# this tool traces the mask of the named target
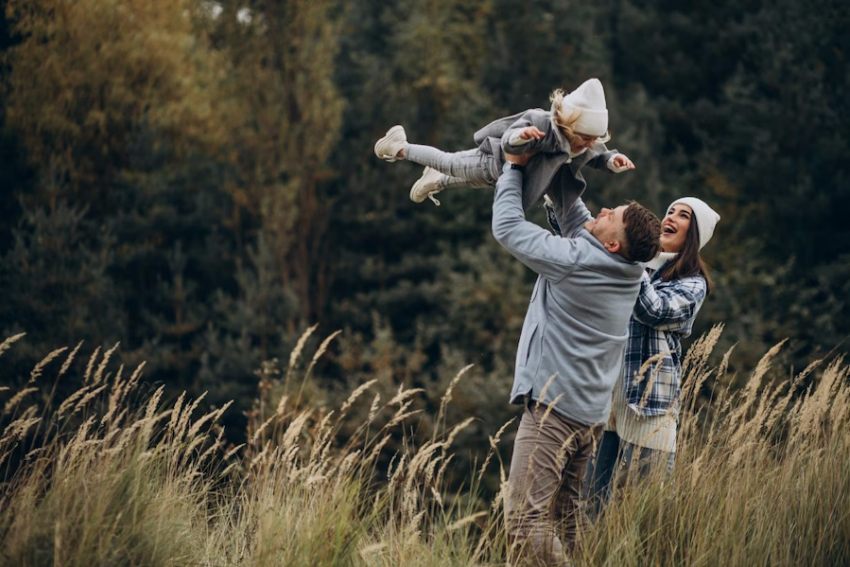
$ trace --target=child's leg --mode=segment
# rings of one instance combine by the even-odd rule
[[[494,187],[499,174],[494,156],[485,154],[476,149],[451,153],[442,151],[430,146],[408,144],[405,129],[400,125],[395,125],[387,131],[386,135],[378,140],[375,144],[374,149],[376,156],[388,162],[392,162],[404,159],[417,163],[452,177],[465,180],[467,186],[476,187]],[[447,186],[457,186],[453,183]]]
[[[438,207],[441,203],[433,196],[445,189],[460,187],[471,187],[470,182],[462,178],[449,176],[434,169],[426,166],[420,179],[416,181],[412,187],[410,193],[410,200],[418,203],[423,202],[426,198],[432,200]]]
[[[495,159],[491,156],[483,153],[477,149],[450,153],[428,146],[409,144],[403,150],[404,158],[415,163],[432,168],[450,177],[465,180],[464,185],[470,187],[494,187],[498,176],[495,170]],[[454,183],[443,187],[458,185]]]
[[[449,175],[441,174],[441,178],[439,182],[442,189],[448,189],[450,188],[465,187],[469,188],[474,187],[468,181],[462,178],[457,177],[453,177]],[[486,186],[489,188],[493,188],[494,187]]]
[[[422,202],[427,198],[432,200],[438,207],[441,203],[433,196],[446,188],[463,187],[468,187],[469,183],[463,179],[446,175],[430,167],[426,166],[421,177],[413,185],[410,192],[410,199],[418,203]]]

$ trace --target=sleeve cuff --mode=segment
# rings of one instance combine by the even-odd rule
[[[505,161],[502,171],[503,171],[503,174],[507,174],[511,172],[511,171],[515,171],[519,173],[521,176],[521,171],[522,170],[513,168],[511,163],[507,161]]]
[[[531,140],[521,138],[519,132],[512,134],[509,140],[509,145],[514,146],[521,146],[526,144],[530,142]]]
[[[607,166],[609,170],[615,173],[619,173],[628,170],[628,166],[619,166],[621,167],[614,166],[613,161],[617,156],[623,154],[616,154],[610,158],[607,162]]]

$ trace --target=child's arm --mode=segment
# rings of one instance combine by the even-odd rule
[[[616,150],[607,150],[604,144],[600,144],[603,151],[596,157],[588,161],[587,165],[599,170],[611,173],[618,173],[632,169],[636,169],[633,163],[626,155],[620,153]]]
[[[538,109],[533,109],[526,112],[509,127],[502,136],[501,141],[502,150],[507,154],[518,155],[533,153],[539,151],[552,151],[550,147],[552,144],[551,139],[554,135],[549,113]]]
[[[547,134],[535,126],[531,125],[514,131],[511,135],[511,139],[508,141],[508,145],[513,148],[527,145],[530,142],[544,138]]]

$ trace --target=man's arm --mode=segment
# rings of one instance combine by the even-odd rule
[[[560,235],[569,238],[574,237],[574,232],[593,218],[591,214],[580,198],[576,199],[570,209],[566,210],[563,201],[565,197],[561,192],[550,189],[547,195],[551,204],[551,213],[550,218],[554,218],[555,223],[557,224]]]
[[[560,238],[539,226],[525,220],[522,204],[522,171],[511,168],[511,163],[506,163],[502,173],[497,182],[493,209],[492,232],[497,241],[519,260],[537,273],[552,281],[558,281],[571,272],[580,256],[580,251],[576,240]]]

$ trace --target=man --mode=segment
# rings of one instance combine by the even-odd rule
[[[518,346],[511,402],[526,405],[515,441],[505,508],[514,559],[529,559],[534,564],[562,565],[575,544],[580,514],[578,503],[580,486],[593,445],[609,415],[611,395],[622,361],[629,319],[639,291],[643,269],[638,263],[653,259],[660,249],[661,221],[652,213],[635,202],[612,209],[603,209],[594,220],[580,199],[566,212],[562,205],[570,196],[550,194],[563,238],[525,220],[522,204],[522,169],[530,156],[506,156],[507,162],[497,184],[493,208],[492,232],[498,242],[539,275],[533,291]],[[561,524],[562,539],[555,534],[555,523]]]

